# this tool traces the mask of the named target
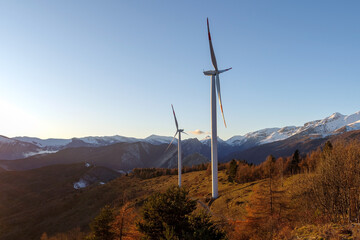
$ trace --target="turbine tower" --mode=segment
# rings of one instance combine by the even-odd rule
[[[211,158],[212,180],[212,198],[215,199],[218,197],[218,162],[217,139],[217,127],[216,104],[216,90],[218,97],[221,111],[224,122],[225,128],[226,126],[221,99],[220,86],[219,74],[227,71],[233,68],[230,68],[222,70],[218,70],[218,68],[214,51],[212,43],[211,38],[209,27],[209,22],[207,18],[207,24],[209,43],[211,58],[211,60],[215,70],[203,71],[204,75],[211,76]]]
[[[177,134],[179,134],[178,137],[178,183],[179,187],[181,187],[181,183],[182,159],[181,141],[181,133],[187,134],[186,133],[183,129],[179,129],[177,120],[176,115],[174,110],[173,105],[172,106],[171,104],[174,117],[176,128],[176,132],[172,140],[169,145],[165,151],[167,151],[171,145],[175,138]]]

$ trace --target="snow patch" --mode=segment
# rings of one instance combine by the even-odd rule
[[[147,142],[151,144],[157,145],[164,144],[168,144],[172,141],[173,137],[164,136],[152,135],[144,139]],[[175,144],[177,144],[177,139],[175,138],[173,142]]]
[[[24,142],[31,143],[40,147],[59,147],[64,146],[69,143],[72,141],[69,139],[56,139],[52,138],[48,139],[44,139],[29,137],[16,137],[12,139],[15,139]]]
[[[238,136],[234,136],[227,140],[226,142],[231,145],[235,146],[237,145],[241,145],[246,139],[246,137],[245,136],[237,135]]]
[[[76,183],[75,182],[73,186],[74,188],[75,189],[79,189],[84,188],[88,186],[88,184],[85,180],[81,179],[77,182]]]
[[[206,145],[209,146],[211,145],[211,136],[208,136],[203,139],[199,141],[201,142],[201,143]],[[222,138],[217,137],[217,138],[218,143],[222,143],[225,141],[221,139]]]

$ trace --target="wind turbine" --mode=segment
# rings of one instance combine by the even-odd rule
[[[184,131],[184,129],[179,129],[177,120],[176,115],[174,110],[173,105],[172,106],[171,104],[174,117],[176,128],[176,132],[172,140],[169,145],[165,151],[167,151],[176,137],[177,134],[179,134],[178,137],[178,184],[180,188],[181,186],[182,163],[182,159],[181,142],[181,133],[187,134]]]
[[[218,95],[221,112],[224,122],[225,128],[226,126],[221,99],[220,86],[219,74],[227,71],[233,68],[230,68],[222,70],[218,70],[217,62],[216,59],[212,43],[211,38],[208,18],[207,20],[207,24],[209,43],[211,57],[212,63],[215,69],[216,70],[203,71],[204,75],[211,76],[211,158],[212,180],[212,198],[215,199],[218,197],[218,162],[217,139],[217,128],[216,105],[216,90]]]

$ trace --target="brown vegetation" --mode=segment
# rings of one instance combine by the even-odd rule
[[[257,166],[247,164],[239,161],[235,181],[242,182],[257,179],[265,179],[262,183],[255,186],[246,209],[246,220],[234,225],[229,234],[230,239],[354,239],[359,239],[359,226],[350,224],[358,223],[360,219],[360,142],[354,141],[346,143],[337,142],[333,145],[328,141],[323,148],[315,151],[302,158],[295,152],[293,156],[285,160],[281,159],[276,160],[270,155],[265,162]],[[285,175],[285,185],[283,180]]]
[[[191,168],[184,169],[183,184],[189,191],[189,196],[198,202],[197,208],[204,209],[227,233],[228,239],[321,239],[359,239],[360,201],[360,142],[355,142],[327,144],[306,156],[296,153],[289,157],[276,159],[270,155],[262,164],[256,166],[242,161],[234,161],[219,166],[219,198],[206,204],[211,192],[211,175],[207,174],[208,170],[207,164]],[[114,239],[135,239],[140,237],[135,224],[146,198],[156,192],[164,192],[169,186],[177,184],[176,170],[162,169],[139,169],[128,175],[119,178],[102,186],[94,186],[81,190],[72,190],[72,184],[86,169],[78,164],[70,166],[53,167],[25,172],[7,172],[0,174],[0,186],[3,193],[0,197],[0,235],[2,239],[47,239],[55,240],[64,239],[81,239],[90,233],[88,225],[99,213],[99,209],[109,203],[114,210],[114,221],[110,224]],[[53,186],[49,187],[50,182]]]

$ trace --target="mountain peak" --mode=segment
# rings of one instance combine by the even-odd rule
[[[200,140],[203,141],[205,141],[211,139],[211,137],[212,136],[208,135],[204,138]]]
[[[334,113],[330,116],[329,115],[328,119],[336,119],[346,116],[341,114],[342,113],[336,112]]]
[[[158,144],[162,144],[166,143],[168,144],[172,141],[173,137],[165,136],[161,136],[153,134],[144,139],[146,142],[157,145]],[[177,139],[174,139],[174,143],[177,143]]]
[[[0,142],[7,143],[11,143],[15,141],[11,139],[2,135],[0,135]]]

